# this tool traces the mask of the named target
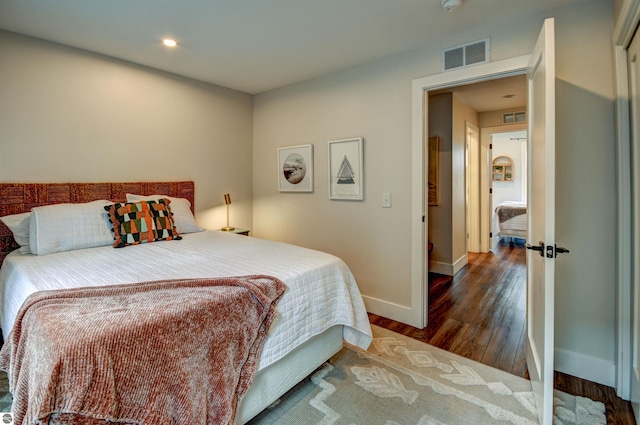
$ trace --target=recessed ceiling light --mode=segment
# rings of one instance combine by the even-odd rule
[[[177,41],[173,40],[175,39],[166,38],[162,40],[163,44],[168,47],[176,47],[177,45]]]

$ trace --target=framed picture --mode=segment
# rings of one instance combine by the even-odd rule
[[[278,148],[278,185],[280,192],[313,192],[313,145],[310,144],[297,146]]]
[[[363,200],[363,138],[348,139],[328,141],[329,191],[329,198],[337,200]]]
[[[438,171],[439,141],[439,136],[432,137],[429,137],[428,142],[428,206],[435,206],[439,205],[439,190],[438,186],[439,184],[438,177],[439,169]]]

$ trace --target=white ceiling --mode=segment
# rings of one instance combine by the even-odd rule
[[[492,80],[429,92],[432,94],[436,94],[444,92],[453,92],[460,98],[477,112],[482,112],[506,110],[513,110],[525,107],[527,94],[526,79],[526,75],[520,75],[500,79]]]
[[[0,28],[95,52],[253,94],[284,86],[402,52],[420,48],[435,42],[445,48],[447,38],[455,31],[486,28],[489,35],[492,24],[589,0],[464,0],[461,8],[451,14],[443,10],[439,0],[67,0],[0,0]],[[170,36],[178,40],[179,47],[170,51],[160,44],[161,37]]]

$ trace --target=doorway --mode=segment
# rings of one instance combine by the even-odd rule
[[[494,225],[495,209],[491,193],[495,186],[496,193],[494,197],[502,202],[506,200],[525,203],[527,194],[526,111],[527,86],[524,74],[475,83],[428,91],[428,107],[429,137],[437,136],[442,139],[438,160],[444,163],[439,176],[441,189],[448,193],[444,203],[429,206],[429,240],[437,247],[428,269],[446,274],[454,274],[461,268],[458,264],[468,252],[488,252],[492,249],[491,236],[497,232]],[[494,173],[492,161],[498,157],[503,157],[514,163],[507,166],[507,176]],[[437,251],[439,238],[447,252]],[[464,224],[456,228],[463,213]],[[461,238],[452,242],[441,239]],[[441,226],[449,226],[443,233]],[[464,203],[465,212],[459,210]]]
[[[518,131],[498,132],[490,134],[491,158],[491,190],[488,195],[492,213],[491,228],[491,251],[496,250],[499,244],[507,242],[512,247],[522,245],[526,239],[527,221],[526,207],[527,197],[527,134],[525,129]]]
[[[425,332],[427,341],[444,349],[521,376],[526,375],[526,269],[524,240],[520,238],[515,246],[510,246],[511,237],[501,239],[494,228],[495,208],[491,192],[493,188],[495,201],[526,202],[526,122],[509,120],[516,113],[523,113],[526,109],[526,78],[521,75],[472,84],[430,91],[429,114],[434,114],[429,121],[430,137],[439,136],[443,141],[442,149],[453,151],[440,156],[440,160],[455,161],[457,156],[455,150],[463,146],[465,151],[463,168],[451,164],[452,180],[463,180],[466,204],[466,231],[463,235],[467,265],[459,270],[451,264],[452,276],[445,276],[440,271],[448,269],[440,263],[430,269],[429,290],[429,319]],[[440,227],[442,215],[437,209],[459,213],[454,207],[447,209],[446,205],[429,206],[429,225],[430,239],[437,247],[439,240],[432,240],[432,227]],[[500,178],[493,172],[492,160],[507,156],[511,162]],[[451,126],[459,128],[448,134],[430,133],[442,131],[443,108],[450,108]],[[444,190],[456,190],[456,183],[439,182]],[[464,144],[447,138],[461,137],[464,133]],[[441,244],[447,247],[456,246],[451,242]],[[456,237],[456,232],[449,232],[448,237]],[[458,259],[455,253],[451,258]]]
[[[419,327],[424,328],[427,323],[427,277],[426,263],[428,210],[424,202],[425,196],[423,189],[429,185],[424,170],[430,161],[423,155],[430,128],[425,119],[429,111],[428,96],[430,91],[462,84],[468,84],[527,74],[527,108],[530,112],[528,155],[529,164],[527,238],[534,240],[544,240],[539,245],[527,246],[526,279],[527,324],[526,328],[527,366],[534,391],[540,421],[545,424],[551,423],[551,413],[553,397],[554,284],[555,269],[553,259],[556,253],[554,220],[555,216],[555,27],[554,18],[547,18],[544,22],[532,54],[413,80],[412,89],[412,220],[411,315]],[[541,258],[534,257],[534,250],[542,253]]]
[[[424,133],[426,126],[424,118],[428,109],[426,94],[431,91],[458,85],[494,80],[514,76],[526,74],[528,68],[531,54],[513,58],[417,79],[412,82],[412,167],[411,242],[411,305],[407,312],[407,319],[406,323],[417,328],[424,328],[427,323],[427,292],[428,288],[427,249],[427,224],[429,220],[429,214],[422,188],[428,187],[427,176],[423,171],[426,165],[424,160],[425,145],[427,138]],[[481,178],[488,179],[488,169],[480,169]],[[480,157],[486,157],[488,147],[481,146]],[[481,214],[489,214],[489,206],[481,206]]]

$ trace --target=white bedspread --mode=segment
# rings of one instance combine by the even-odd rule
[[[362,298],[351,272],[342,260],[330,254],[286,244],[216,231],[185,234],[182,241],[157,242],[118,249],[106,246],[39,256],[12,253],[5,260],[0,271],[2,311],[1,326],[5,340],[12,327],[18,310],[26,298],[36,291],[92,285],[97,286],[167,279],[189,278],[225,277],[260,274],[271,275],[283,281],[289,287],[277,305],[278,315],[271,328],[260,359],[259,370],[273,363],[307,340],[334,325],[345,325],[343,337],[349,343],[366,349],[372,339],[371,330]]]
[[[498,214],[498,210],[501,208],[514,208],[518,209],[527,207],[526,203],[514,201],[504,201],[495,208],[493,219],[493,232],[496,237],[493,244],[497,243],[498,237],[509,237],[526,239],[527,235],[527,213],[523,214],[517,215],[504,221],[500,222]]]

